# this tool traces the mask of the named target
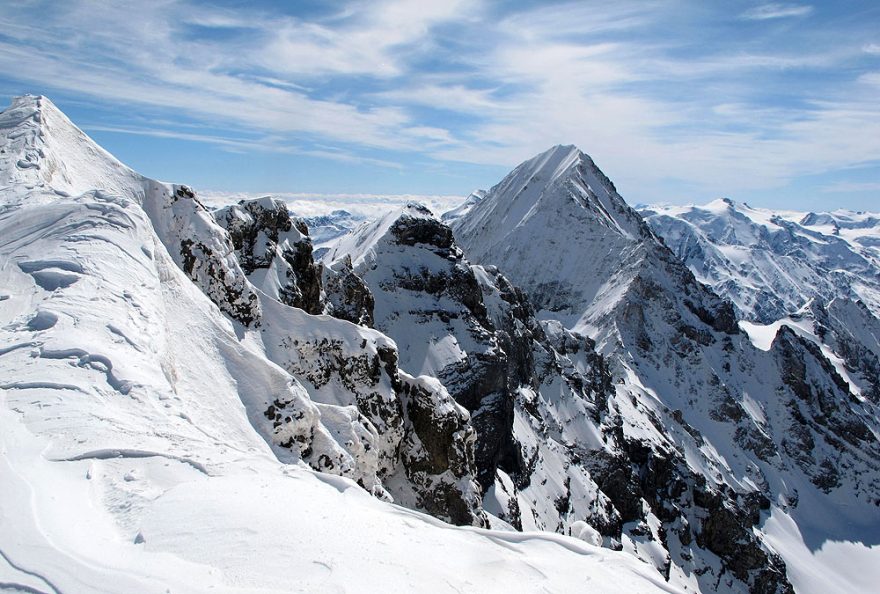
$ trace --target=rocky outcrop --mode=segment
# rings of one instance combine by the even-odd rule
[[[181,185],[168,186],[147,180],[148,192],[154,199],[151,204],[145,204],[145,209],[158,227],[171,255],[187,275],[224,313],[245,326],[258,326],[261,315],[259,301],[238,262],[228,234],[217,225],[210,213],[189,187]]]
[[[305,314],[295,314],[284,311],[284,321],[273,324],[274,329],[266,337],[273,346],[268,353],[273,359],[303,383],[313,401],[332,410],[339,420],[323,418],[342,449],[349,452],[351,459],[307,453],[302,457],[318,470],[350,477],[375,494],[457,524],[483,526],[485,522],[478,485],[475,480],[474,435],[467,413],[454,402],[440,383],[428,378],[413,378],[398,368],[398,352],[394,344],[383,334],[330,318],[305,318]],[[265,413],[277,417],[286,414],[276,408]]]
[[[346,270],[350,262],[356,262],[355,272],[361,275],[375,298],[375,327],[391,336],[400,346],[401,367],[437,378],[453,398],[470,413],[470,423],[476,430],[475,458],[479,481],[484,492],[493,482],[501,460],[512,454],[513,395],[508,384],[508,361],[495,336],[495,330],[487,317],[479,283],[473,271],[454,242],[450,228],[436,219],[431,212],[421,205],[411,204],[370,227],[363,227],[351,239],[351,249],[332,248],[326,259],[331,270]]]
[[[367,285],[354,271],[350,257],[335,262],[332,266],[322,266],[322,276],[325,292],[327,313],[341,319],[347,320],[356,324],[368,327],[373,327],[373,321],[375,301],[372,293]]]
[[[267,197],[254,200],[244,200],[235,205],[217,210],[214,214],[218,221],[227,229],[242,268],[257,286],[273,297],[290,306],[298,307],[311,314],[323,314],[321,267],[313,262],[312,247],[305,222],[291,216],[285,204],[280,200]],[[255,275],[258,270],[262,279]]]

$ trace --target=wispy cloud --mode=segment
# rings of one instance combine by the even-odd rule
[[[252,192],[242,193],[207,190],[199,190],[199,197],[211,207],[217,208],[237,203],[241,200],[251,199],[271,195],[284,201],[292,212],[299,216],[317,216],[327,214],[335,210],[345,210],[354,214],[369,217],[373,217],[402,206],[410,202],[417,202],[428,206],[435,214],[439,215],[459,205],[464,198],[455,195],[413,194],[352,194],[296,193]]]
[[[880,182],[847,182],[836,182],[825,186],[821,188],[822,191],[828,193],[842,193],[865,192],[872,192],[880,194]]]
[[[323,98],[289,79],[293,74],[307,79],[340,75],[367,75],[378,78],[400,73],[404,46],[416,51],[435,24],[457,18],[457,12],[469,13],[456,2],[443,3],[442,8],[420,9],[421,2],[378,1],[330,28],[323,24],[261,14],[253,11],[222,11],[180,2],[168,2],[101,5],[76,1],[50,9],[37,3],[30,8],[44,21],[40,29],[27,26],[27,10],[9,6],[0,7],[0,19],[9,40],[0,42],[0,71],[14,73],[18,78],[112,101],[124,101],[171,109],[239,127],[333,139],[338,142],[402,150],[413,150],[420,125],[396,107],[366,105],[351,98]],[[225,30],[221,40],[193,35],[191,27]],[[410,126],[417,128],[414,134],[405,133]]]
[[[236,152],[247,152],[251,151],[264,152],[296,152],[292,147],[281,145],[276,142],[269,142],[265,139],[256,139],[252,140],[231,138],[206,134],[200,134],[171,129],[164,129],[156,127],[144,128],[136,128],[120,126],[94,125],[85,124],[81,126],[85,132],[104,132],[161,138],[176,139],[215,145]]]
[[[802,5],[782,3],[768,3],[749,9],[741,14],[741,18],[748,20],[765,20],[806,16],[813,12],[813,7],[809,5]]]
[[[623,189],[637,189],[634,199],[655,200],[671,180],[703,193],[723,194],[783,186],[796,178],[880,160],[880,106],[876,101],[876,28],[869,18],[801,19],[796,26],[755,27],[751,21],[805,17],[815,12],[811,4],[763,3],[748,10],[693,0],[547,3],[519,10],[507,4],[459,1],[429,4],[416,0],[354,0],[338,6],[312,5],[309,13],[292,13],[296,8],[220,8],[191,0],[163,0],[153,3],[98,3],[74,0],[61,4],[38,0],[17,6],[0,4],[0,73],[51,95],[53,90],[146,114],[127,122],[94,120],[90,129],[200,142],[232,152],[273,152],[376,167],[398,176],[461,175],[462,170],[512,165],[556,143],[574,143],[591,153]]]

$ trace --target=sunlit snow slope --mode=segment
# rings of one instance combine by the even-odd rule
[[[0,117],[0,590],[14,592],[229,592],[408,591],[471,592],[556,591],[669,592],[660,575],[629,556],[599,549],[565,537],[456,528],[378,500],[349,479],[316,473],[297,461],[297,452],[278,447],[265,411],[266,403],[281,399],[303,416],[292,429],[307,431],[315,445],[337,439],[325,414],[345,409],[315,404],[299,381],[267,358],[265,344],[246,328],[257,319],[272,319],[284,306],[258,295],[246,281],[216,222],[180,188],[148,180],[125,168],[81,133],[44,97],[23,97]],[[191,238],[198,266],[176,247]]]
[[[734,306],[704,284],[625,201],[588,156],[572,146],[556,146],[520,165],[452,222],[453,233],[470,261],[485,266],[496,265],[511,282],[523,288],[543,321],[556,320],[573,333],[589,336],[611,371],[613,389],[597,412],[601,443],[618,456],[619,464],[598,464],[602,453],[595,443],[573,441],[572,448],[584,452],[580,460],[626,522],[621,535],[630,539],[634,553],[653,560],[674,579],[705,592],[805,592],[850,591],[847,574],[821,555],[828,550],[876,557],[880,522],[880,399],[873,387],[876,340],[868,307],[852,300],[847,308],[838,301],[812,313],[814,326],[801,311],[774,327],[739,326]],[[779,218],[772,232],[759,231],[753,223],[734,216],[712,229],[721,237],[748,235],[804,249],[798,274],[821,276],[820,253],[846,267],[839,242],[810,245]],[[810,582],[814,564],[822,564],[836,575]],[[749,262],[748,247],[738,246],[738,262]]]

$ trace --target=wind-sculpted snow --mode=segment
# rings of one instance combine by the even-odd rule
[[[519,536],[450,527],[423,515],[388,506],[361,487],[461,523],[480,521],[479,495],[472,477],[474,434],[467,417],[435,379],[411,377],[398,369],[395,345],[378,332],[287,306],[252,287],[239,263],[231,239],[187,188],[149,181],[125,168],[96,146],[43,98],[25,97],[0,116],[3,150],[0,154],[0,446],[0,588],[28,592],[148,592],[411,591],[427,584],[438,591],[538,589],[568,593],[588,583],[605,591],[640,592],[674,591],[631,559],[560,537]],[[352,479],[310,472],[303,461]],[[444,562],[437,565],[435,551],[444,550]]]
[[[236,259],[228,236],[187,186],[164,184],[144,177],[126,167],[97,145],[68,120],[53,104],[43,97],[26,96],[13,101],[12,106],[0,115],[0,128],[3,145],[0,155],[0,174],[6,182],[7,208],[20,207],[25,199],[30,203],[88,194],[94,196],[94,201],[85,201],[84,208],[92,210],[96,216],[114,216],[113,204],[128,207],[133,202],[148,215],[157,236],[173,259],[222,311],[246,326],[258,323],[260,314],[256,296],[244,277]],[[37,272],[36,278],[49,285],[74,282],[69,273]],[[91,223],[85,219],[79,225],[87,228]],[[22,162],[30,164],[23,169]]]

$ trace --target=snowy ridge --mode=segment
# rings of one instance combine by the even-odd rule
[[[451,224],[455,220],[465,215],[478,203],[486,196],[487,192],[484,190],[475,190],[459,205],[454,208],[443,213],[441,217],[442,221],[447,224]]]
[[[624,549],[652,562],[672,580],[697,590],[791,592],[785,563],[794,563],[791,575],[799,575],[812,560],[799,556],[782,559],[761,526],[771,516],[792,518],[799,530],[792,534],[816,547],[824,541],[850,539],[874,545],[880,516],[874,503],[880,494],[880,469],[869,452],[880,453],[877,402],[859,398],[839,372],[842,358],[833,362],[812,333],[798,333],[783,324],[766,352],[757,348],[738,327],[733,307],[701,283],[628,206],[588,158],[570,147],[557,147],[518,166],[465,215],[452,223],[466,256],[483,265],[495,264],[535,302],[539,317],[593,338],[611,373],[613,390],[598,407],[597,440],[573,435],[571,445],[579,449],[591,476],[625,522],[622,533]],[[571,400],[549,403],[549,411],[561,411]],[[624,487],[628,471],[643,477]]]
[[[304,351],[292,343],[300,335],[306,344],[337,341],[346,354],[364,353],[370,377],[379,358],[378,385],[392,386],[404,407],[408,486],[420,485],[419,425],[406,434],[406,423],[425,413],[460,421],[456,407],[442,401],[442,386],[398,372],[388,338],[341,320],[311,316],[259,292],[247,280],[230,237],[187,188],[149,181],[122,167],[74,127],[44,98],[24,97],[2,114],[4,151],[0,169],[0,469],[0,582],[12,591],[97,592],[264,592],[329,590],[412,591],[414,574],[444,590],[510,591],[525,586],[563,592],[582,587],[585,575],[602,590],[632,592],[675,591],[635,560],[562,537],[502,534],[450,527],[428,517],[384,504],[350,479],[314,473],[299,461],[336,461],[366,488],[373,469],[364,459],[377,425],[365,416],[356,395],[363,382],[319,400],[317,383],[299,380],[283,366],[302,363]],[[319,353],[311,360],[320,372],[345,381],[336,365],[347,359]],[[440,568],[431,553],[438,546],[451,553]],[[459,446],[466,456],[467,431],[459,429]],[[485,562],[474,572],[473,559]]]
[[[872,215],[774,212],[722,199],[703,206],[675,207],[646,207],[642,212],[652,227],[691,269],[700,281],[710,285],[721,295],[731,300],[745,319],[760,323],[769,323],[797,311],[813,298],[826,303],[835,297],[864,301],[876,314],[880,314],[880,266],[876,249],[880,242],[880,220]]]

